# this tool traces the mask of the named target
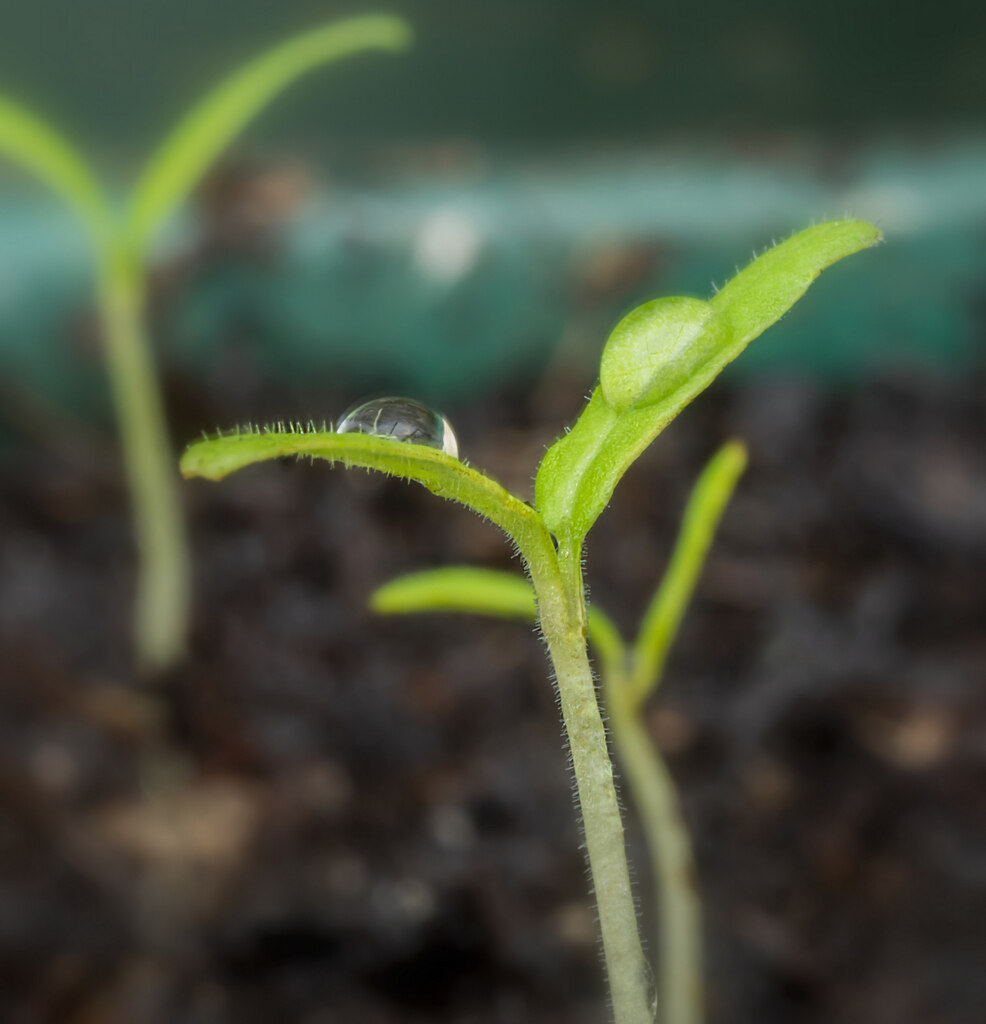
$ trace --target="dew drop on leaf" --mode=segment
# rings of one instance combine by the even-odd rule
[[[398,441],[429,446],[440,450],[454,458],[458,457],[457,439],[448,420],[440,413],[413,399],[398,397],[384,397],[358,403],[343,413],[336,425],[336,433],[359,433],[393,438]]]

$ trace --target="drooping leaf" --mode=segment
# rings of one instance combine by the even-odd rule
[[[666,379],[652,362],[642,375],[648,383],[639,391],[648,402],[618,409],[598,387],[572,429],[548,450],[537,473],[536,504],[548,528],[557,536],[579,544],[610,499],[614,489],[628,467],[656,437],[756,336],[779,319],[803,294],[821,271],[839,259],[878,243],[882,235],[876,227],[859,221],[839,221],[808,228],[763,254],[725,286],[710,302],[714,314],[682,350],[673,345],[672,365]],[[632,389],[616,387],[616,396],[621,402]],[[623,365],[623,351],[618,347],[613,366]],[[637,338],[622,344],[633,349]],[[686,337],[684,329],[676,337]]]
[[[72,208],[98,246],[106,242],[112,229],[112,215],[104,194],[88,164],[75,147],[58,131],[24,107],[9,98],[0,96],[0,152],[42,180]]]
[[[392,15],[368,15],[328,24],[289,39],[240,68],[205,97],[180,122],[151,158],[134,190],[128,212],[128,228],[132,243],[139,252],[148,246],[161,225],[190,192],[220,154],[273,99],[305,73],[361,51],[373,49],[396,51],[409,46],[411,34],[405,21]]]
[[[255,463],[288,456],[319,458],[333,464],[379,471],[397,477],[417,481],[438,496],[459,502],[496,524],[514,539],[525,555],[536,550],[542,557],[553,557],[553,546],[538,516],[531,507],[510,493],[494,480],[439,450],[423,445],[402,442],[386,437],[355,433],[283,431],[251,432],[229,434],[196,442],[186,449],[180,461],[182,476],[217,480]]]

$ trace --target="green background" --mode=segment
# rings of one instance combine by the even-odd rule
[[[671,292],[705,295],[756,249],[814,220],[851,214],[879,222],[891,243],[840,268],[743,359],[736,372],[806,372],[839,382],[891,366],[962,370],[980,358],[986,271],[986,16],[980,3],[863,4],[453,3],[397,4],[417,28],[417,46],[405,57],[370,56],[311,76],[273,106],[236,152],[274,163],[286,155],[306,162],[314,191],[278,228],[271,258],[218,258],[188,277],[154,327],[161,362],[197,373],[220,373],[231,352],[284,379],[402,390],[453,403],[477,391],[534,381],[557,349],[587,379],[609,326],[636,301]],[[0,18],[0,87],[65,126],[122,187],[156,139],[199,94],[240,61],[294,30],[377,6],[311,2],[145,2],[46,0],[6,6]],[[23,178],[0,169],[0,370],[8,387],[91,411],[106,405],[98,354],[87,341],[88,271],[85,248],[71,220]],[[461,273],[444,277],[424,272],[414,254],[437,217],[465,226],[478,248]],[[646,269],[587,301],[581,267],[636,246],[647,256]],[[187,216],[162,252],[164,262],[195,242],[199,225]]]

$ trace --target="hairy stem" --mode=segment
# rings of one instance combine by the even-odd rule
[[[538,596],[540,621],[554,667],[577,786],[588,861],[595,894],[615,1024],[651,1024],[653,1017],[650,990],[650,971],[641,948],[634,901],[631,890],[622,823],[607,741],[587,652],[584,602],[579,554],[563,548],[552,566],[537,558],[529,565]]]
[[[701,902],[696,885],[696,873],[687,825],[683,819],[673,779],[647,731],[641,707],[637,703],[624,673],[609,671],[604,676],[606,706],[610,717],[614,742],[633,801],[642,823],[651,860],[652,873],[658,892],[658,985],[662,998],[662,1024],[700,1024],[703,1017],[703,968]]]
[[[144,326],[144,283],[138,262],[119,246],[100,257],[99,292],[111,389],[123,444],[125,468],[133,504],[139,561],[135,614],[137,659],[145,669],[162,670],[173,664],[183,651],[189,592],[189,571],[186,541],[173,461],[165,425],[163,407]]]

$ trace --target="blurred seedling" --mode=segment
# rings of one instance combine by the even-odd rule
[[[628,646],[611,619],[596,604],[587,608],[588,639],[595,651],[607,719],[629,793],[642,824],[658,895],[658,988],[662,996],[661,1019],[666,1024],[699,1024],[703,1018],[702,919],[691,841],[670,772],[650,736],[644,716],[645,706],[660,682],[669,651],[696,584],[721,517],[746,463],[746,449],[734,440],[723,446],[707,465],[693,488],[667,569],[647,609],[633,646]],[[537,600],[529,581],[513,573],[463,566],[417,572],[389,581],[371,595],[371,608],[382,615],[447,611],[533,621],[537,620]]]
[[[398,51],[410,44],[410,30],[400,18],[386,15],[370,15],[332,23],[290,38],[235,71],[194,106],[157,148],[119,208],[79,150],[60,132],[25,107],[0,94],[0,152],[41,179],[71,207],[83,225],[92,248],[96,289],[112,395],[122,442],[140,559],[135,606],[136,648],[139,663],[146,669],[161,670],[174,663],[184,650],[189,592],[189,558],[163,408],[146,327],[147,280],[153,244],[165,225],[226,148],[271,101],[306,72],[368,50]]]
[[[180,461],[183,475],[217,480],[257,462],[285,456],[305,456],[418,481],[436,495],[458,501],[501,528],[515,544],[529,575],[539,625],[552,661],[574,772],[614,1018],[617,1024],[649,1024],[657,1011],[652,976],[642,949],[627,862],[620,808],[586,641],[591,633],[606,665],[606,676],[616,681],[610,714],[626,714],[626,723],[616,730],[633,749],[622,756],[639,771],[638,796],[642,811],[655,790],[653,752],[640,732],[639,705],[660,675],[663,656],[688,594],[659,597],[644,621],[639,661],[621,656],[622,642],[597,611],[587,614],[583,576],[583,548],[586,537],[626,470],[673,418],[711,382],[758,335],[785,314],[823,269],[840,259],[879,242],[879,230],[861,221],[836,221],[808,228],[754,259],[708,301],[681,297],[658,299],[636,308],[615,327],[602,352],[599,383],[572,428],[548,449],[537,472],[534,507],[455,456],[445,434],[447,421],[436,412],[424,417],[419,403],[397,398],[381,399],[345,413],[334,430],[317,429],[311,424],[241,429],[191,444]],[[723,458],[738,460],[738,450],[729,448]]]

